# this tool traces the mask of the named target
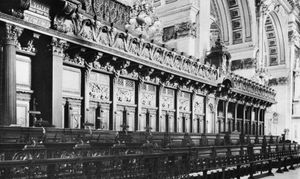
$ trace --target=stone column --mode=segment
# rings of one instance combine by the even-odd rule
[[[51,112],[52,124],[57,127],[65,127],[63,126],[62,107],[61,109],[62,101],[62,86],[63,66],[64,50],[68,47],[67,42],[63,40],[55,38],[53,38],[51,44],[52,57],[51,60],[51,72],[50,70],[51,75],[50,75],[52,79],[51,82],[52,89],[51,90],[51,106],[52,110]]]
[[[5,125],[16,124],[16,46],[18,42],[18,37],[22,34],[22,29],[14,25],[6,23],[1,23],[0,26],[1,30],[2,50],[3,53],[2,58],[3,56],[0,66],[0,78],[1,83],[0,87],[0,93],[1,97],[0,102],[0,125]]]

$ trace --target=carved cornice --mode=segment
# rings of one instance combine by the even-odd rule
[[[0,23],[0,33],[2,37],[1,38],[2,44],[8,44],[19,45],[18,39],[21,35],[23,31],[23,28],[18,27],[18,26],[6,23]]]

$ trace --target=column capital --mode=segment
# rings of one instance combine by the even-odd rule
[[[1,43],[4,44],[18,45],[19,44],[18,39],[21,35],[23,31],[23,28],[21,28],[15,25],[7,23],[1,23],[0,31],[1,37]]]
[[[64,50],[66,50],[69,46],[69,44],[64,40],[63,40],[56,38],[52,38],[51,45],[52,47],[52,51],[53,55],[59,56],[62,57],[64,56]]]

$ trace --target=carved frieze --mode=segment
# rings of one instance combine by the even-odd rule
[[[92,1],[92,3],[88,0],[84,0],[84,1],[86,5],[86,10],[88,11],[89,9],[89,13],[97,16],[97,19],[101,20],[99,21],[104,21],[109,23],[113,23],[118,25],[121,26],[125,26],[125,24],[129,21],[130,15],[130,8],[129,6],[125,6],[122,4],[113,0],[96,0]],[[90,6],[91,3],[92,6]],[[94,12],[95,14],[92,13]]]
[[[275,78],[269,79],[268,84],[270,86],[274,86],[287,84],[288,82],[288,77],[278,77],[280,78]]]
[[[196,37],[197,35],[197,30],[196,23],[188,22],[182,22],[184,23],[177,24],[173,26],[167,27],[166,26],[163,30],[163,41],[165,42],[173,39],[177,39],[181,37],[192,36],[192,37]]]
[[[24,20],[31,23],[38,25],[42,27],[48,28],[51,26],[50,13],[50,6],[49,2],[41,0],[30,0],[30,5],[27,12],[26,10],[24,13]]]
[[[231,69],[232,71],[236,70],[247,69],[254,68],[256,65],[255,59],[247,58],[248,59],[244,59],[236,60],[232,61]]]

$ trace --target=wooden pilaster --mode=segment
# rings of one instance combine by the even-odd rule
[[[224,132],[231,132],[229,131],[230,129],[229,123],[230,124],[228,120],[228,109],[229,103],[228,99],[225,103],[224,110],[224,115],[225,121],[224,128]]]
[[[51,106],[52,110],[51,112],[52,124],[56,126],[57,127],[64,127],[62,119],[63,119],[62,112],[62,106],[61,108],[62,102],[62,86],[63,66],[64,50],[65,50],[67,46],[67,42],[63,40],[55,38],[52,38],[52,44],[51,42],[52,47],[51,64],[51,68],[50,75],[52,79],[51,82],[52,89],[51,90]]]
[[[237,114],[238,107],[238,103],[235,103],[234,110],[234,131],[238,132],[236,131],[238,131],[237,126],[237,116],[238,112]]]
[[[191,120],[193,125],[193,121],[195,120],[196,116],[195,115],[195,111],[194,106],[195,108],[194,103],[196,94],[194,91],[191,95],[190,110],[191,108]],[[193,133],[197,133],[197,131],[194,131],[194,127],[192,126],[191,129]],[[201,127],[199,123],[198,125],[200,127]]]
[[[260,130],[260,124],[261,126],[260,122],[261,124],[260,120],[261,122],[260,117],[261,110],[259,107],[257,117],[257,127],[256,125],[257,129],[256,131],[257,135],[260,135],[261,131]]]
[[[89,119],[89,114],[90,106],[89,108],[90,103],[89,90],[89,86],[90,76],[92,68],[92,63],[90,62],[85,61],[84,78],[84,108],[83,113],[84,111],[83,117],[84,115],[84,120],[82,120],[86,123],[93,123],[95,127],[96,125],[96,121],[89,121],[92,119]]]
[[[142,94],[141,96],[142,89],[142,85],[145,83],[141,80],[139,80],[138,82],[137,80],[136,95],[136,100],[137,108],[135,120],[135,129],[139,131],[143,131],[146,129],[142,128],[139,128],[141,120],[145,120],[143,119],[142,118]],[[145,123],[146,125],[146,120]],[[148,127],[150,127],[149,125]]]
[[[242,130],[242,134],[246,134],[246,125],[245,127],[246,119],[246,111],[247,107],[245,103],[243,109],[243,113],[242,126],[243,124]]]
[[[118,74],[114,74],[112,77],[111,88],[111,102],[112,100],[111,114],[110,125],[109,129],[112,130],[116,130],[119,126],[117,127],[116,121],[117,115],[117,85],[119,77],[119,75]]]
[[[179,129],[179,125],[181,125],[182,125],[182,124],[183,123],[179,124],[178,121],[182,116],[180,116],[179,109],[179,96],[181,92],[182,91],[178,88],[175,92],[175,116],[174,120],[175,118],[174,123],[175,123],[174,128],[174,132],[179,132],[178,129]],[[184,121],[182,120],[186,120],[185,119],[181,119],[182,123]],[[184,130],[183,125],[182,127],[183,132],[185,129]]]
[[[2,46],[2,60],[0,64],[0,73],[1,71],[0,78],[1,83],[0,86],[0,93],[1,97],[0,102],[0,125],[5,125],[16,124],[16,67],[16,46],[18,42],[18,37],[22,34],[22,29],[14,25],[6,23],[1,23],[0,26],[1,30]]]
[[[161,100],[162,92],[164,87],[163,85],[159,85],[157,93],[158,94],[157,97],[157,104],[158,108],[157,117],[158,121],[157,122],[157,131],[161,131],[161,123],[165,121],[161,121],[163,120],[162,111],[162,98]]]

